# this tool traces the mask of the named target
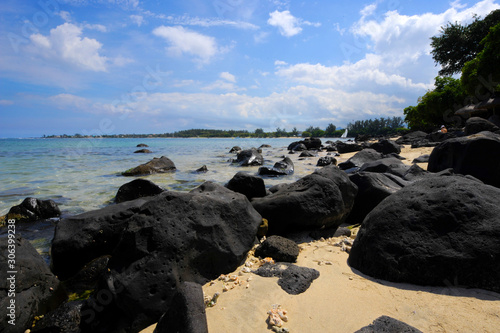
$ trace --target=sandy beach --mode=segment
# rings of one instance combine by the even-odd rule
[[[336,245],[342,238],[333,238],[314,241],[302,235],[295,239],[301,249],[296,265],[315,269],[321,273],[307,291],[298,295],[288,295],[277,283],[277,278],[264,278],[252,273],[242,273],[243,265],[231,274],[238,275],[238,284],[229,283],[230,290],[223,292],[225,281],[215,280],[206,284],[203,288],[205,294],[209,297],[218,292],[220,296],[215,306],[207,309],[209,332],[271,332],[266,321],[268,317],[267,313],[275,305],[279,305],[288,312],[288,321],[284,326],[291,332],[354,332],[370,324],[381,315],[389,316],[404,322],[424,332],[497,332],[500,325],[500,294],[480,289],[466,289],[456,285],[456,281],[447,281],[447,286],[433,287],[391,282],[371,278],[350,267],[347,263],[348,254]],[[401,155],[407,158],[404,162],[410,165],[414,158],[431,153],[432,148],[411,149],[407,145],[402,151]],[[355,153],[342,155],[338,160],[342,162]],[[153,332],[155,324],[141,332],[146,333]],[[247,262],[257,261],[250,251]],[[427,164],[419,164],[426,170]]]

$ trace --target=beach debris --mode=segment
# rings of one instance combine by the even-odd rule
[[[267,264],[271,264],[271,265],[275,264],[275,262],[271,257],[267,257],[265,258],[260,261],[261,263],[261,265]]]
[[[205,296],[205,306],[208,307],[214,307],[217,302],[218,299],[220,295],[217,291],[211,298],[209,296]]]
[[[271,327],[274,332],[289,332],[287,329],[283,330],[285,328],[283,328],[284,322],[288,322],[287,310],[281,308],[281,305],[277,304],[273,304],[271,310],[267,312],[268,316],[268,323]],[[279,329],[280,327],[282,330],[275,330],[275,328]]]
[[[341,251],[349,253],[354,241],[350,238],[348,238],[344,236],[341,240],[333,244],[335,246],[341,247]]]

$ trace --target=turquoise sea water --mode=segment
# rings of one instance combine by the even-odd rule
[[[60,207],[63,217],[69,216],[96,209],[112,204],[118,188],[136,177],[122,177],[121,172],[149,161],[154,157],[168,156],[175,164],[178,171],[168,173],[143,176],[166,189],[178,191],[188,191],[208,180],[224,185],[240,170],[256,175],[259,167],[239,167],[230,162],[236,155],[228,152],[234,146],[239,146],[244,149],[257,148],[264,144],[271,145],[271,148],[262,148],[266,166],[272,166],[286,156],[290,157],[295,165],[295,173],[291,175],[264,179],[267,187],[286,182],[292,182],[315,171],[318,157],[299,160],[299,154],[288,155],[287,146],[300,138],[250,139],[235,138],[231,139],[179,139],[173,138],[163,139],[0,139],[0,215],[6,214],[11,207],[20,203],[27,197],[54,200]],[[48,263],[50,246],[57,220],[53,220],[16,224],[16,233],[29,240]],[[153,154],[134,154],[139,143],[146,143]],[[196,174],[195,170],[206,164],[209,172]],[[6,228],[0,228],[0,237],[6,237]]]
[[[185,139],[155,139],[0,139],[0,215],[6,214],[10,207],[19,203],[28,196],[43,199],[51,199],[58,203],[64,215],[71,215],[103,207],[111,203],[119,187],[135,178],[121,176],[121,172],[150,160],[154,157],[167,156],[176,164],[177,172],[147,176],[146,178],[167,189],[172,190],[189,191],[205,181],[212,181],[222,184],[227,183],[238,171],[257,172],[258,167],[239,168],[228,161],[236,156],[228,152],[232,146],[239,146],[245,149],[268,144],[273,147],[263,149],[265,164],[271,166],[285,155],[297,159],[299,155],[288,155],[287,147],[290,143],[299,139],[288,138],[264,139],[207,139],[203,138]],[[267,187],[282,182],[290,182],[314,171],[316,159],[305,166],[296,164],[296,171],[294,175],[277,178],[269,178],[265,180]],[[154,154],[133,154],[138,143],[145,143]],[[208,173],[195,173],[194,171],[204,165],[208,166]]]

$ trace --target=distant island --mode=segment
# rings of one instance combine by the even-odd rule
[[[386,118],[382,118],[357,121],[350,123],[344,128],[337,129],[336,125],[330,124],[323,130],[319,127],[310,126],[304,131],[299,131],[295,127],[290,131],[279,128],[272,132],[265,132],[261,127],[252,132],[245,130],[228,130],[206,129],[193,129],[177,131],[172,133],[152,134],[118,134],[86,135],[78,134],[70,135],[66,134],[58,135],[44,135],[43,138],[197,138],[229,138],[233,137],[248,138],[267,138],[290,137],[319,137],[340,138],[347,128],[351,138],[360,135],[379,136],[384,135],[401,135],[407,133],[408,129],[404,127],[405,123],[401,117],[390,117]]]

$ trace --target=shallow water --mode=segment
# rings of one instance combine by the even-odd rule
[[[234,145],[246,149],[267,144],[272,148],[262,148],[266,166],[271,166],[285,156],[289,156],[295,163],[295,173],[289,176],[265,178],[266,187],[285,182],[292,182],[315,171],[317,158],[311,158],[305,161],[298,161],[299,154],[288,155],[287,146],[300,138],[272,138],[254,139],[236,138],[212,139],[198,138],[189,139],[167,138],[131,139],[122,139],[0,139],[0,215],[6,214],[11,207],[20,203],[26,196],[53,200],[59,205],[64,217],[100,208],[111,204],[119,187],[136,178],[122,176],[121,172],[150,160],[154,157],[166,156],[176,164],[177,171],[169,173],[152,175],[143,177],[169,190],[188,191],[209,180],[224,185],[239,171],[245,171],[253,174],[257,173],[258,167],[238,167],[229,161],[237,155],[228,152]],[[42,245],[54,227],[49,224],[30,225],[23,227],[23,235],[32,241],[39,239],[38,243]],[[153,154],[134,154],[139,143],[146,143]],[[194,171],[204,165],[208,166],[208,173],[198,173]]]

